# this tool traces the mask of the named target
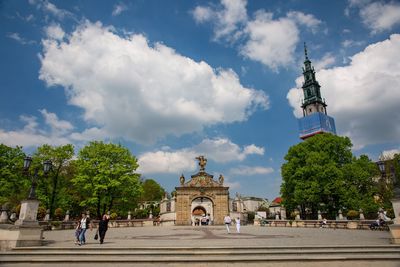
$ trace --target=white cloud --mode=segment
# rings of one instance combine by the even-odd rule
[[[330,53],[328,53],[324,55],[323,58],[318,61],[315,62],[314,67],[315,65],[315,70],[319,71],[319,70],[327,67],[334,64],[335,62],[335,57]]]
[[[45,109],[41,109],[43,110],[39,110],[40,112],[43,116],[45,120],[46,124],[50,126],[52,130],[52,132],[59,133],[61,134],[66,133],[70,131],[74,128],[70,122],[63,120],[59,120],[57,115],[54,113],[49,112]]]
[[[273,168],[268,167],[256,166],[240,166],[236,168],[232,168],[229,172],[231,175],[250,176],[264,174],[268,174],[274,172]]]
[[[198,6],[193,10],[192,14],[194,18],[197,23],[203,23],[212,20],[213,18],[214,13],[212,9],[208,7]]]
[[[221,0],[221,6],[215,10],[210,9],[212,8],[202,6],[198,6],[194,9],[192,13],[194,18],[197,23],[202,23],[208,21],[212,21],[215,27],[214,30],[214,39],[217,40],[225,39],[229,41],[236,41],[240,35],[240,25],[246,22],[247,18],[247,13],[246,9],[247,1],[245,0]]]
[[[262,147],[258,147],[253,144],[252,145],[246,146],[244,149],[244,154],[247,155],[255,154],[260,155],[264,155],[265,149]]]
[[[14,40],[23,45],[27,45],[36,43],[35,41],[31,40],[27,40],[19,35],[19,33],[9,33],[8,32],[7,37]]]
[[[370,45],[361,52],[351,57],[351,63],[347,66],[321,70],[316,75],[317,79],[321,85],[321,92],[328,105],[328,114],[335,118],[338,134],[349,136],[357,150],[367,145],[394,141],[398,141],[400,134],[400,95],[399,89],[400,79],[400,34],[392,34],[390,39]],[[302,113],[300,109],[301,98],[304,98],[301,88],[303,77],[297,77],[296,82],[297,88],[292,88],[287,95],[290,104],[294,109],[295,117],[301,117]]]
[[[114,16],[120,15],[122,12],[127,10],[129,8],[123,3],[118,3],[120,4],[116,4],[114,7],[112,14]]]
[[[66,10],[58,8],[58,7],[49,1],[47,0],[29,0],[28,2],[32,5],[34,5],[39,9],[43,10],[46,13],[48,13],[61,20],[67,17],[74,17],[72,13]]]
[[[356,1],[352,0],[354,1],[349,1],[349,7],[346,12],[349,13],[349,8],[356,7],[354,8],[359,8],[359,14],[361,18],[363,23],[366,27],[370,29],[373,34],[381,32],[386,30],[390,30],[393,26],[400,23],[400,2],[392,1],[387,3],[376,1],[365,0],[361,1]]]
[[[277,20],[273,20],[273,14],[261,11],[256,14],[255,19],[248,22],[245,31],[249,38],[246,44],[240,49],[240,53],[244,56],[253,60],[260,62],[274,70],[276,70],[282,66],[287,66],[293,63],[295,49],[299,39],[299,31],[295,23],[291,19],[285,18],[281,18]]]
[[[194,147],[194,150],[201,154],[207,155],[211,159],[217,162],[222,163],[233,161],[242,161],[249,155],[254,154],[263,155],[264,151],[264,148],[258,147],[253,144],[245,147],[243,149],[238,145],[226,138],[216,138],[214,139],[204,139],[201,143]]]
[[[195,158],[199,155],[204,155],[209,160],[220,163],[224,163],[245,160],[247,156],[252,154],[263,155],[264,149],[256,146],[253,144],[242,148],[238,145],[225,138],[216,138],[214,139],[205,139],[200,143],[192,147],[173,151],[168,148],[164,150],[152,152],[148,152],[139,156],[138,158],[139,166],[138,172],[146,174],[151,173],[181,173],[187,171],[193,171],[198,167]]]
[[[47,112],[46,110],[40,110],[45,119],[45,123],[51,128],[51,131],[45,131],[41,126],[40,128],[36,117],[30,116],[20,116],[20,120],[25,124],[22,130],[14,131],[5,131],[0,128],[0,142],[7,145],[12,146],[21,146],[25,147],[40,146],[44,144],[59,145],[69,144],[70,140],[64,135],[69,129],[72,129],[72,125],[65,121],[59,120],[55,114]]]
[[[212,21],[214,28],[214,40],[225,40],[232,43],[241,38],[245,41],[244,45],[238,46],[239,53],[246,58],[260,62],[275,71],[282,67],[287,67],[293,63],[295,58],[294,54],[299,38],[300,27],[304,26],[315,34],[321,24],[320,20],[316,19],[313,15],[295,11],[288,12],[286,16],[274,19],[272,13],[261,10],[256,11],[253,19],[247,18],[246,1],[235,1],[221,0],[222,8],[215,8],[200,6],[196,7],[193,12],[193,16],[196,22],[200,23]]]
[[[198,155],[192,151],[183,150],[172,152],[168,151],[164,151],[148,152],[143,154],[139,156],[138,161],[139,167],[137,172],[144,174],[153,173],[170,173],[174,174],[181,173],[189,171],[195,171],[196,167],[195,157]]]
[[[229,123],[247,120],[248,116],[258,107],[267,109],[269,105],[268,97],[262,92],[242,86],[236,73],[228,69],[214,69],[205,62],[197,62],[179,54],[171,48],[159,43],[151,47],[143,35],[132,35],[128,38],[119,37],[110,28],[104,27],[99,23],[94,24],[87,22],[78,28],[62,42],[51,39],[43,40],[43,51],[41,58],[40,78],[49,86],[60,85],[65,88],[70,104],[83,108],[85,120],[92,123],[110,137],[122,137],[128,140],[144,143],[150,143],[172,134],[177,136],[202,130],[205,127],[221,123]]]
[[[50,39],[61,40],[64,38],[65,34],[65,33],[62,28],[61,28],[59,24],[53,24],[51,25],[46,27],[45,30],[46,36]]]
[[[315,18],[313,15],[309,14],[305,14],[301,12],[296,11],[292,11],[287,13],[287,17],[290,19],[291,19],[296,22],[300,25],[303,25],[310,28],[310,30],[314,33],[316,33],[321,23],[321,21]]]
[[[357,46],[361,46],[365,44],[365,42],[363,41],[346,40],[345,40],[342,42],[342,46],[345,48]]]

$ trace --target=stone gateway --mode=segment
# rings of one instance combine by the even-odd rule
[[[176,190],[176,201],[175,205],[176,215],[176,225],[191,225],[205,217],[210,221],[210,224],[223,224],[223,219],[225,215],[229,214],[229,187],[225,187],[223,184],[223,175],[220,176],[219,181],[215,181],[212,176],[205,171],[207,160],[202,156],[195,158],[199,160],[199,172],[191,176],[191,179],[186,182],[182,174],[180,178],[180,186],[175,188]]]

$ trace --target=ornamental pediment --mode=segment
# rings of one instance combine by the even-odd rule
[[[213,180],[213,175],[208,174],[205,170],[206,162],[207,164],[207,160],[204,156],[200,156],[195,159],[199,159],[199,163],[200,169],[198,173],[191,176],[191,180],[190,180],[186,182],[184,177],[183,174],[180,178],[180,186],[183,187],[219,187],[223,186],[224,181],[224,177],[220,174],[218,181]]]
[[[191,180],[182,185],[185,187],[215,187],[222,186],[221,184],[215,181],[214,181],[213,177],[214,176],[204,172],[203,173],[199,173],[191,176]]]

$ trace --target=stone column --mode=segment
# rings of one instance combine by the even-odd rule
[[[322,219],[321,211],[319,209],[318,211],[318,220],[321,221]]]
[[[361,208],[359,211],[359,219],[361,220],[365,220],[364,213],[363,215],[363,211]]]
[[[11,217],[10,215],[10,220],[13,222],[17,220],[17,217],[15,212],[12,212]]]
[[[392,200],[392,204],[394,212],[395,217],[393,220],[394,223],[390,225],[389,226],[390,231],[392,236],[392,243],[396,244],[400,244],[400,198],[395,198],[393,199]]]
[[[338,218],[339,220],[343,220],[344,219],[342,214],[342,210],[341,209],[338,211],[339,215],[338,213]]]
[[[70,217],[70,213],[69,210],[67,210],[64,220],[64,221],[68,222],[66,221],[69,221]]]
[[[15,223],[15,225],[37,226],[39,226],[37,219],[37,214],[39,205],[39,201],[35,199],[26,199],[28,200],[23,200],[21,203],[21,207],[20,211],[19,218]]]
[[[286,220],[286,212],[285,208],[281,207],[280,210],[281,218],[282,220]]]
[[[2,207],[0,218],[0,223],[7,223],[9,222],[8,215],[7,210],[8,212],[8,208],[6,204],[5,203]]]
[[[48,209],[46,210],[46,214],[44,220],[45,221],[50,221],[50,209]]]

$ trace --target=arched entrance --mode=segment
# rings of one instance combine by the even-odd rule
[[[199,222],[203,224],[207,223],[210,224],[213,222],[213,203],[211,199],[206,197],[197,197],[192,200],[191,206],[192,216],[192,222]]]

